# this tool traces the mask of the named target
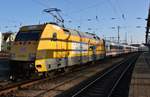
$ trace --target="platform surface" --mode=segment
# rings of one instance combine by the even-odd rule
[[[144,52],[146,53],[142,53],[138,59],[135,65],[134,71],[133,71],[131,83],[130,88],[129,97],[150,97],[150,53]]]

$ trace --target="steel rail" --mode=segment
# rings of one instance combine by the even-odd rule
[[[105,77],[107,80],[107,77],[111,76],[111,73],[112,75],[114,71],[114,75],[116,74],[118,76],[117,79],[109,80],[113,82],[114,80],[113,86],[109,89],[109,94],[105,94],[108,95],[105,97],[111,97],[111,95],[117,86],[122,77],[123,77],[128,70],[133,64],[136,60],[138,58],[139,54],[135,54],[130,56],[129,57],[122,61],[118,64],[115,65],[111,68],[110,68],[106,71],[101,74],[100,72],[100,74],[97,78],[97,75],[96,78],[88,83],[85,83],[87,84],[83,86],[85,87],[81,86],[81,89],[80,86],[76,86],[80,88],[75,88],[70,91],[67,92],[66,90],[65,92],[61,94],[56,96],[57,97],[83,97],[83,95],[81,95],[87,91],[85,90],[91,89],[89,88],[93,86],[91,85],[95,86],[94,85],[96,86],[96,82],[100,81],[101,80],[105,80]],[[117,70],[118,68],[119,73],[115,73]],[[91,97],[92,96],[87,95],[89,96],[87,97]],[[95,97],[93,95],[92,97]],[[106,89],[107,90],[108,92],[108,89]],[[77,90],[74,90],[75,89]]]

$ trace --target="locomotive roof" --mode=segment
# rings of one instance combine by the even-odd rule
[[[113,42],[109,40],[105,40],[106,44],[110,44],[116,46],[118,46],[128,47],[135,48],[139,48],[134,46],[133,46],[125,44],[121,44],[121,43],[118,44],[117,42]]]
[[[67,28],[68,31],[69,29],[69,32],[73,35],[77,35],[83,37],[94,39],[99,40],[101,39],[95,34],[87,32],[84,32],[78,31],[74,29]]]
[[[73,35],[82,36],[80,37],[85,37],[97,40],[101,40],[100,39],[96,34],[87,32],[82,32],[74,29],[62,27],[61,28],[66,32],[67,31],[68,33],[68,31]],[[48,23],[54,25],[55,25],[60,27],[60,26],[55,23]]]
[[[67,31],[68,33],[68,30],[70,34],[71,33],[73,35],[82,36],[80,37],[85,37],[97,40],[101,40],[100,39],[96,34],[87,32],[83,32],[73,29],[61,27],[59,26],[61,28],[66,32]],[[48,23],[44,24],[34,25],[23,26],[19,29],[22,31],[31,30],[42,30],[45,26],[45,25],[49,24],[53,25],[58,26],[58,25],[50,23]]]

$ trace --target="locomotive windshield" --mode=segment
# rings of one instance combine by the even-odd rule
[[[15,41],[38,41],[40,37],[41,33],[40,32],[42,31],[31,31],[27,32],[18,32],[17,37],[16,35]]]

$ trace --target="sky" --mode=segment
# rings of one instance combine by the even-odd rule
[[[124,42],[127,35],[127,39],[128,43],[141,43],[145,42],[145,31],[146,23],[145,19],[146,19],[148,15],[148,11],[150,0],[1,0],[0,5],[0,32],[4,32],[9,31],[18,32],[19,28],[20,27],[26,25],[30,25],[42,23],[51,22],[55,19],[47,13],[43,12],[44,9],[51,8],[57,8],[61,10],[61,15],[65,21],[64,25],[65,25],[66,28],[70,28],[77,29],[84,32],[89,32],[94,33],[101,37],[102,38],[110,39],[110,37],[114,37],[114,40],[117,40],[117,28],[119,25],[120,42]],[[139,27],[137,29],[137,26],[141,26]],[[139,18],[140,16],[140,19],[136,19]]]

